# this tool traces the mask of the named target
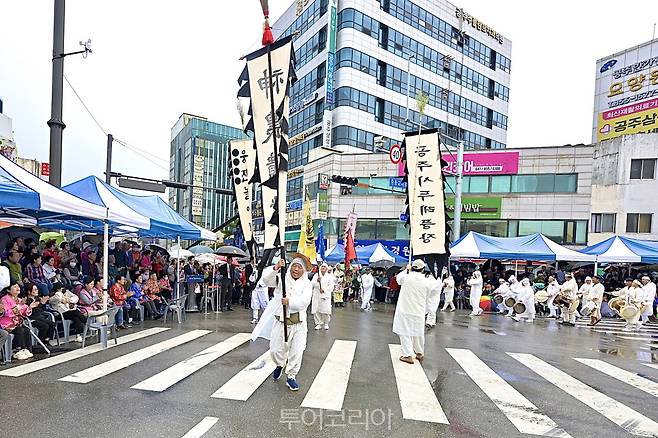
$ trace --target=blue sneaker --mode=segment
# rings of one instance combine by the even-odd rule
[[[275,380],[279,380],[281,376],[283,368],[284,367],[277,366],[272,374],[273,379]]]
[[[286,380],[286,384],[291,391],[297,391],[299,390],[299,386],[295,379],[293,378],[289,378]]]

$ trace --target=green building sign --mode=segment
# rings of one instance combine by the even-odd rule
[[[498,197],[477,198],[471,197],[462,197],[462,219],[499,219],[501,215],[502,198]],[[448,210],[449,217],[453,217],[454,209],[454,197],[450,197],[446,199],[446,207]]]

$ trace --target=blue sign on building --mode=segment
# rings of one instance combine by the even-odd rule
[[[390,179],[389,177],[389,186],[393,188],[397,188],[406,189],[407,187],[407,182],[404,181],[400,178],[391,177]]]
[[[329,109],[334,103],[334,80],[335,58],[335,53],[329,52],[327,55],[327,66],[325,90],[326,91],[325,104]]]
[[[380,243],[388,250],[397,255],[403,257],[408,257],[410,253],[409,242],[408,240],[355,240],[355,248],[361,247],[368,246],[373,244]],[[343,240],[339,238],[338,243],[343,245]]]
[[[303,205],[303,199],[295,199],[297,200],[288,201],[287,206],[287,210],[298,210],[302,209]]]

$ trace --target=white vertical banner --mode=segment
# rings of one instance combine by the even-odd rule
[[[243,140],[230,140],[231,177],[233,181],[236,203],[244,238],[248,242],[253,240],[252,207],[252,187],[251,180],[254,175],[256,160],[256,152],[253,145],[253,139],[247,139]]]
[[[347,214],[346,223],[344,233],[345,243],[346,241],[348,232],[350,232],[352,236],[353,239],[356,239],[356,229],[358,217],[356,213],[352,212],[351,212]]]
[[[252,117],[245,128],[254,132],[254,139],[258,159],[259,177],[262,189],[262,197],[264,220],[264,250],[281,247],[285,241],[285,217],[288,159],[288,123],[289,105],[288,93],[289,87],[296,79],[293,68],[294,60],[291,37],[287,37],[246,56],[247,62],[246,68],[240,78],[241,88],[237,97],[251,97],[251,105],[249,113]]]
[[[435,254],[446,254],[445,200],[441,161],[439,134],[437,130],[431,130],[420,133],[406,133],[403,146],[405,150],[407,171],[407,186],[410,232],[410,242],[415,256]]]

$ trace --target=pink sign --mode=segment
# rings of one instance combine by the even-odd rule
[[[658,98],[643,102],[603,112],[603,119],[608,120],[612,119],[626,115],[630,115],[639,112],[644,111],[658,107]]]
[[[519,159],[519,152],[497,152],[495,153],[464,153],[464,175],[509,175],[518,173]],[[448,153],[441,156],[449,164],[443,169],[446,174],[456,174],[456,152],[454,157]],[[404,176],[404,161],[400,161],[398,168],[398,176]]]

